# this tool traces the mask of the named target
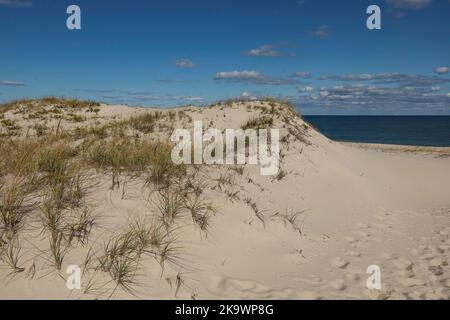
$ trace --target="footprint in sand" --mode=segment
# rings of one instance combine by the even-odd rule
[[[392,227],[392,226],[387,224],[381,223],[373,223],[373,226],[377,227],[375,228],[384,229],[391,229]]]
[[[328,287],[329,287],[336,290],[341,291],[342,291],[346,289],[346,285],[344,280],[340,279],[335,280],[331,281],[328,283]]]
[[[351,281],[357,281],[361,279],[361,278],[358,274],[354,273],[348,273],[345,275],[345,279]]]
[[[396,275],[400,278],[404,279],[407,278],[413,278],[415,276],[414,272],[413,272],[410,270],[398,270],[397,272],[396,270]]]
[[[446,287],[450,288],[450,279],[446,279],[448,280],[444,280],[446,281],[444,283]]]
[[[293,279],[294,281],[304,283],[309,285],[316,286],[320,285],[322,282],[322,278],[321,278],[318,276],[310,276],[312,277],[304,278],[295,278]]]
[[[393,265],[399,270],[403,270],[410,271],[413,269],[413,265],[414,265],[411,261],[404,259],[401,258],[393,262]]]
[[[362,294],[372,300],[384,300],[389,298],[390,296],[390,292],[388,292],[377,290],[373,290],[365,289]]]
[[[349,262],[339,257],[338,257],[330,260],[330,265],[334,268],[341,269],[345,269],[349,264]]]
[[[343,238],[344,240],[345,241],[349,243],[354,243],[358,241],[358,240],[353,237],[349,236],[347,236]]]
[[[367,238],[371,236],[372,235],[368,232],[362,231],[352,231],[352,233],[358,236],[363,238]]]
[[[446,266],[448,265],[447,261],[440,257],[435,257],[429,261],[429,266],[432,267],[439,267]]]
[[[350,257],[360,257],[361,255],[361,253],[356,251],[349,251],[344,254]]]
[[[397,259],[397,256],[393,255],[394,254],[385,253],[381,253],[379,257],[384,260],[393,260]]]
[[[400,278],[398,281],[403,285],[406,287],[412,287],[421,286],[425,286],[427,283],[427,281],[420,279],[416,279],[411,277],[409,278]]]

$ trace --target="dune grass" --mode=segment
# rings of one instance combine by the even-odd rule
[[[24,226],[26,216],[33,210],[34,206],[29,197],[27,190],[27,182],[23,178],[17,177],[13,177],[8,184],[4,183],[0,183],[0,234],[1,238],[5,238],[12,239]]]
[[[294,230],[298,232],[301,237],[303,234],[302,227],[305,220],[304,218],[301,222],[298,221],[300,217],[304,215],[306,211],[307,210],[303,210],[297,211],[290,209],[288,209],[283,212],[282,213],[278,212],[273,216],[281,219],[285,224],[289,224]]]
[[[266,129],[272,126],[274,121],[273,122],[273,117],[265,116],[262,116],[258,117],[254,117],[246,121],[241,127],[241,129],[245,130],[249,129],[253,129],[257,130],[262,129]]]
[[[168,228],[174,223],[175,219],[181,215],[183,211],[183,197],[179,190],[168,188],[159,190],[156,194],[156,199],[153,199],[152,201],[154,205],[158,210],[160,214],[161,219],[166,227]]]
[[[144,140],[136,140],[128,138],[117,138],[106,143],[94,144],[88,149],[85,157],[88,163],[92,164],[99,169],[110,172],[112,181],[111,185],[111,189],[120,186],[120,178],[123,173],[134,175],[140,175],[144,173],[146,176],[146,184],[155,186],[159,189],[167,186],[175,177],[179,177],[185,174],[185,167],[181,165],[175,165],[171,159],[171,145],[161,142],[151,143]]]
[[[194,222],[202,231],[207,232],[210,230],[210,220],[217,212],[216,208],[213,206],[212,202],[202,198],[200,194],[196,193],[185,196],[183,206],[189,211]]]
[[[21,266],[20,262],[21,256],[21,247],[19,243],[19,236],[14,236],[0,246],[0,259],[10,267],[12,273],[20,273],[26,270]]]
[[[210,233],[213,217],[218,212],[207,196],[206,190],[222,194],[232,201],[241,201],[236,181],[244,179],[244,166],[235,166],[230,169],[217,171],[212,175],[199,166],[175,165],[171,158],[172,145],[163,137],[174,125],[176,121],[189,117],[182,111],[148,112],[125,119],[119,117],[106,123],[97,118],[94,123],[85,123],[86,112],[100,112],[95,102],[84,102],[49,97],[39,101],[27,100],[15,102],[0,108],[0,114],[8,109],[40,119],[48,114],[61,117],[56,128],[45,122],[31,122],[30,134],[4,137],[0,141],[0,247],[2,258],[15,273],[22,272],[21,250],[19,237],[31,213],[38,218],[40,235],[48,239],[48,260],[56,270],[62,270],[66,258],[72,249],[89,246],[92,233],[101,221],[87,200],[92,181],[86,177],[103,178],[105,174],[111,177],[111,195],[116,189],[128,187],[127,181],[133,179],[140,184],[145,195],[150,194],[151,213],[157,215],[131,219],[121,231],[102,235],[100,249],[96,243],[94,253],[86,264],[87,272],[106,273],[117,286],[133,294],[143,272],[142,263],[147,256],[155,259],[163,271],[166,263],[180,264],[180,248],[176,239],[177,228],[187,222],[184,218],[192,219],[195,226],[205,233]],[[250,119],[243,125],[243,129],[257,129],[271,127],[278,105],[269,109],[259,117]],[[278,215],[286,223],[296,228],[300,214],[288,212]],[[253,200],[247,198],[247,204],[264,224],[264,213]],[[178,278],[173,280],[178,292],[183,280]],[[60,124],[68,117],[72,122],[68,128]],[[13,122],[5,121],[5,125],[14,126]]]
[[[130,293],[134,293],[134,286],[139,284],[138,279],[140,272],[140,265],[141,259],[145,256],[149,256],[154,258],[160,263],[163,268],[164,261],[174,261],[176,253],[171,236],[171,231],[166,229],[161,223],[156,220],[135,219],[129,222],[126,228],[121,232],[111,237],[105,242],[97,261],[96,269],[108,273],[113,281],[124,290]]]
[[[146,113],[142,115],[136,116],[132,116],[128,121],[128,122],[132,128],[138,131],[145,133],[145,134],[152,133],[154,130],[158,120],[162,117],[162,113],[160,112],[152,112],[150,113]]]
[[[30,110],[31,108],[35,108],[51,106],[70,109],[81,109],[86,108],[97,107],[101,105],[97,102],[92,100],[88,100],[68,99],[56,97],[48,96],[50,97],[44,97],[40,99],[22,99],[13,101],[0,105],[0,113],[4,113],[11,110],[18,109],[18,111],[23,113]]]

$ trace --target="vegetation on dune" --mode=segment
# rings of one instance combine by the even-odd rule
[[[23,113],[35,109],[43,107],[53,106],[54,109],[78,109],[91,108],[94,112],[94,108],[100,106],[100,103],[90,100],[67,99],[56,97],[44,97],[40,99],[26,99],[16,100],[11,102],[5,103],[0,105],[0,114],[14,109],[18,112]]]
[[[252,129],[258,130],[261,129],[266,129],[272,126],[274,121],[272,117],[264,116],[263,116],[256,118],[252,118],[246,121],[241,127],[243,130]]]
[[[47,247],[36,254],[44,258],[46,265],[60,273],[73,248],[90,248],[84,264],[85,271],[95,278],[98,274],[108,276],[114,285],[111,295],[119,288],[133,294],[143,272],[142,263],[147,258],[152,258],[160,265],[162,272],[167,264],[180,269],[180,247],[176,241],[179,223],[187,223],[202,234],[209,234],[217,210],[208,197],[207,192],[222,193],[229,202],[242,201],[247,204],[258,219],[265,223],[265,214],[252,199],[242,197],[236,181],[246,179],[244,166],[236,166],[206,174],[204,167],[174,164],[171,157],[172,145],[167,138],[176,123],[192,122],[192,118],[183,110],[151,111],[125,118],[111,119],[105,121],[95,118],[99,112],[99,104],[95,102],[48,97],[38,100],[19,100],[0,106],[0,174],[0,259],[15,275],[25,271],[31,260],[22,259],[21,244],[25,241],[33,243],[34,238],[45,241]],[[122,199],[130,179],[138,184],[149,207],[130,219],[125,227],[102,238],[100,245],[92,243],[93,234],[102,224],[101,217],[95,213],[95,204],[90,201],[90,194],[98,185],[94,180],[110,179],[110,193],[122,188]],[[269,99],[263,105],[254,107],[259,116],[250,119],[242,125],[242,129],[264,129],[273,126],[277,119],[284,120],[280,115],[281,108],[289,108],[287,112],[294,112],[292,107],[279,104]],[[301,234],[296,222],[299,213],[287,213],[277,215]],[[32,123],[29,127],[20,128],[16,121],[8,118],[8,110]],[[96,292],[94,281],[89,281],[84,288],[85,293]],[[176,294],[183,281],[180,270],[175,278]],[[276,179],[283,180],[288,173],[281,170]],[[95,113],[93,121],[88,121],[89,116],[86,112]],[[49,124],[47,116],[58,121]],[[235,101],[230,100],[225,104],[231,106]],[[247,138],[244,143],[247,149],[249,142]],[[28,269],[35,270],[34,262]],[[62,120],[71,125],[64,127]],[[298,136],[303,132],[292,132]]]

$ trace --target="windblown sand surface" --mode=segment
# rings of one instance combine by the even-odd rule
[[[26,271],[14,273],[3,263],[1,271],[0,299],[131,299],[438,299],[450,299],[450,293],[450,150],[443,148],[427,152],[420,148],[393,146],[386,147],[333,142],[315,130],[289,109],[279,108],[272,127],[280,129],[282,175],[276,177],[260,176],[259,166],[245,166],[242,171],[232,167],[202,166],[199,176],[204,177],[203,192],[217,210],[209,222],[210,226],[206,233],[193,222],[191,214],[183,214],[175,222],[177,252],[176,261],[161,264],[150,257],[141,260],[131,294],[119,286],[103,272],[91,272],[82,277],[82,289],[70,291],[66,288],[66,267],[73,264],[83,266],[89,250],[98,251],[110,235],[123,227],[131,216],[158,216],[158,212],[148,199],[149,193],[140,178],[121,177],[121,187],[111,190],[111,179],[106,173],[93,170],[90,174],[96,183],[87,196],[99,219],[87,245],[75,246],[66,253],[60,272],[52,268],[47,261],[48,241],[43,235],[29,230],[23,230],[20,261]],[[183,117],[177,115],[166,129],[160,124],[153,133],[141,133],[140,137],[167,136],[172,128],[192,128],[192,120],[203,120],[204,126],[222,129],[240,127],[246,120],[264,113],[271,108],[269,102],[257,101],[201,108],[189,107],[174,109],[179,114],[182,110]],[[102,105],[97,115],[79,111],[86,119],[81,122],[61,121],[59,125],[68,130],[113,122],[157,110]],[[381,270],[381,290],[368,290],[366,268],[377,264]],[[8,111],[3,117],[14,120],[23,131],[37,121],[24,119],[24,113]],[[45,119],[46,126],[51,130],[58,125],[58,120]]]

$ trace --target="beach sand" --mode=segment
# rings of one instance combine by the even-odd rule
[[[203,194],[214,206],[217,211],[210,220],[208,232],[203,232],[193,222],[189,214],[181,215],[175,222],[177,250],[176,260],[162,265],[151,257],[141,259],[131,294],[119,286],[104,272],[86,272],[82,278],[82,289],[69,291],[66,286],[67,265],[83,266],[89,250],[98,252],[109,236],[124,226],[130,217],[159,215],[157,211],[147,200],[148,193],[142,180],[131,177],[124,187],[111,190],[109,174],[92,170],[89,176],[97,182],[87,196],[99,217],[98,227],[93,229],[88,245],[71,248],[66,254],[60,272],[48,265],[48,238],[25,228],[22,232],[20,261],[26,271],[14,274],[4,263],[0,271],[0,299],[291,299],[450,299],[450,148],[434,148],[344,143],[329,140],[289,109],[277,104],[272,127],[280,129],[282,176],[260,176],[259,167],[247,165],[241,170],[224,166],[202,166],[200,170],[205,178]],[[267,114],[274,102],[252,101],[203,108],[187,107],[172,109],[177,112],[168,129],[158,126],[153,133],[140,136],[167,137],[173,128],[191,128],[194,120],[202,120],[205,126],[222,129],[240,128],[246,120]],[[45,124],[49,129],[59,126],[65,130],[111,123],[158,110],[166,114],[170,110],[101,105],[97,114],[78,111],[85,119],[81,122],[46,119]],[[377,265],[381,272],[381,290],[367,289],[367,267]],[[8,110],[3,118],[15,120],[20,128],[32,127],[36,120],[24,119],[31,112],[16,113]],[[27,132],[33,137],[33,129]]]

